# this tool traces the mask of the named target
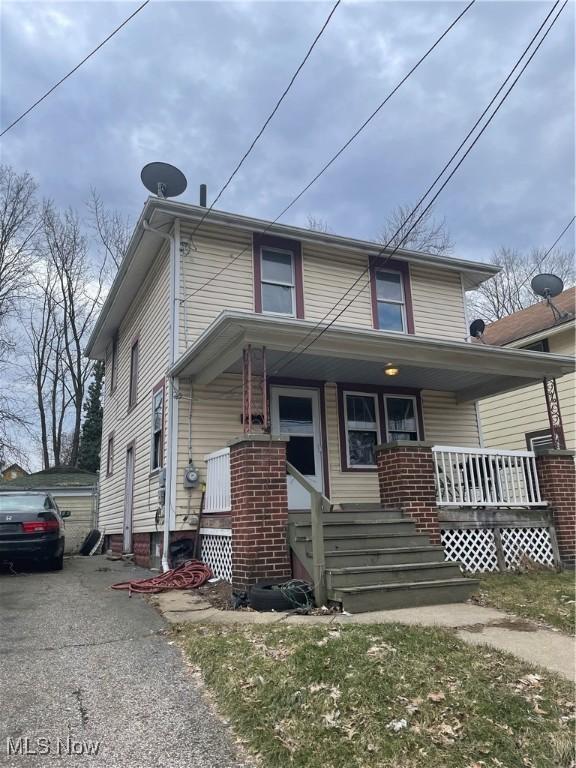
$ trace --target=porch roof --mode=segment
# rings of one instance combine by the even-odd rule
[[[317,338],[320,329],[311,321],[227,310],[222,312],[171,368],[169,375],[190,377],[199,384],[208,384],[224,372],[241,372],[243,347],[248,344],[258,347],[266,347],[268,376],[321,381],[427,389],[454,392],[460,401],[469,401],[515,389],[541,381],[543,377],[558,377],[574,371],[576,366],[573,358],[559,355],[387,332],[359,327],[334,325]],[[394,378],[383,375],[384,368],[390,362],[401,370]],[[314,343],[301,355],[298,351],[313,339]]]

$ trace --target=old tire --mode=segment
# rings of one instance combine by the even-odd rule
[[[97,529],[93,529],[88,533],[83,542],[79,550],[79,554],[84,556],[88,556],[94,547],[97,543],[100,537],[100,533]]]
[[[289,584],[267,581],[262,581],[251,587],[248,598],[248,602],[251,608],[258,611],[285,611],[292,610],[298,605],[305,605],[307,601],[306,595],[301,588],[291,591]],[[310,600],[312,595],[312,589],[309,590]],[[284,586],[284,592],[278,588]],[[285,592],[291,593],[288,597]]]

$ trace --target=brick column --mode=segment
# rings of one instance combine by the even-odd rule
[[[232,583],[234,591],[245,591],[257,581],[265,579],[287,579],[291,577],[291,567],[288,540],[288,514],[286,472],[286,438],[259,434],[247,434],[230,442],[232,561]]]
[[[549,503],[556,533],[560,557],[563,565],[570,568],[576,568],[576,470],[574,460],[575,452],[567,450],[542,449],[537,452],[536,462],[541,495],[541,498]]]
[[[395,441],[377,446],[377,463],[381,505],[385,507],[398,507],[415,521],[417,532],[428,534],[433,544],[440,544],[440,531],[437,508],[432,449],[432,443],[409,441]]]

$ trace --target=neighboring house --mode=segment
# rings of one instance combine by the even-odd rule
[[[0,481],[9,481],[14,479],[20,477],[28,475],[28,472],[26,470],[16,463],[14,463],[9,465],[0,471]]]
[[[518,349],[538,350],[547,353],[574,356],[576,349],[575,343],[576,321],[576,288],[569,288],[553,299],[555,305],[564,316],[558,319],[546,302],[541,302],[488,325],[482,338],[484,343]],[[483,438],[485,447],[520,449],[552,445],[548,410],[543,384],[538,384],[481,401],[480,408]],[[566,448],[576,451],[576,378],[574,374],[568,374],[556,382]]]
[[[379,505],[381,501],[404,515],[411,503],[392,493],[396,483],[384,484],[378,464],[378,444],[412,445],[415,453],[426,452],[426,471],[433,466],[430,444],[478,448],[480,443],[476,400],[574,370],[573,360],[555,355],[485,347],[469,343],[464,294],[499,272],[493,265],[402,250],[390,259],[379,257],[377,244],[215,211],[198,227],[207,209],[153,197],[148,199],[87,347],[87,355],[106,362],[99,523],[112,549],[135,553],[138,563],[158,559],[164,541],[194,537],[202,497],[202,483],[206,483],[201,552],[216,572],[232,579],[235,587],[248,586],[256,577],[288,575],[286,540],[289,510],[310,508],[311,494],[290,475],[286,488],[286,457],[315,492],[320,490],[336,509],[350,504]],[[374,525],[365,545],[405,544],[390,562],[407,562],[413,557],[443,559],[436,546],[424,551],[427,509],[442,489],[455,493],[448,469],[459,462],[455,453],[446,454],[437,491],[430,473],[425,503],[415,503],[412,517]],[[325,316],[352,286],[337,318],[317,337]],[[252,450],[236,461],[235,456],[247,433],[261,433]],[[418,496],[421,476],[417,459],[407,467],[415,500]],[[281,466],[281,487],[272,498],[268,473]],[[259,503],[272,522],[266,528],[257,525]],[[237,490],[259,482],[262,487],[250,490],[251,501],[240,497]],[[304,571],[312,571],[306,554],[292,554]],[[281,459],[259,459],[261,451],[277,450]],[[432,543],[439,544],[437,518],[429,531]],[[252,516],[240,514],[238,505],[252,505]],[[190,468],[197,471],[201,484],[190,482]],[[253,563],[241,577],[239,561]],[[247,466],[251,477],[236,481]],[[241,523],[249,527],[241,535],[234,530]],[[375,536],[396,529],[391,539]],[[358,532],[349,549],[361,543]],[[351,532],[359,517],[347,521]]]
[[[46,492],[52,495],[61,511],[70,511],[70,516],[65,519],[65,554],[72,554],[78,551],[88,532],[95,527],[97,511],[97,491],[98,475],[73,468],[63,467],[57,467],[25,475],[0,485],[0,493],[17,490],[30,490]]]

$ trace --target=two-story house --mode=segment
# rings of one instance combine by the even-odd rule
[[[88,344],[88,356],[106,362],[99,524],[113,548],[134,551],[143,563],[163,553],[166,568],[168,541],[194,535],[202,505],[202,557],[240,588],[260,577],[310,572],[307,519],[299,520],[296,510],[308,510],[318,490],[341,523],[326,539],[326,570],[331,556],[363,547],[375,553],[370,561],[389,571],[403,563],[424,564],[420,580],[458,582],[453,564],[445,563],[436,521],[429,531],[426,507],[440,500],[461,505],[477,503],[491,465],[471,475],[467,451],[480,450],[477,400],[573,370],[573,360],[560,356],[470,344],[464,294],[498,272],[494,265],[400,250],[391,257],[373,243],[212,210],[199,227],[206,208],[153,197],[147,200],[118,273]],[[433,501],[419,502],[417,462],[398,474],[409,477],[414,499],[403,507],[395,479],[383,481],[380,445],[425,451]],[[529,504],[537,502],[531,461],[524,456],[516,503],[523,492]],[[358,553],[336,561],[342,570],[367,567]],[[511,503],[500,484],[491,483],[492,502]],[[291,523],[292,549],[286,547],[289,514]],[[431,446],[458,446],[433,455]],[[373,573],[364,584],[382,584]],[[286,460],[297,472],[286,476]],[[389,520],[376,514],[385,505]],[[165,481],[165,505],[159,492]],[[358,584],[343,578],[339,585]]]

